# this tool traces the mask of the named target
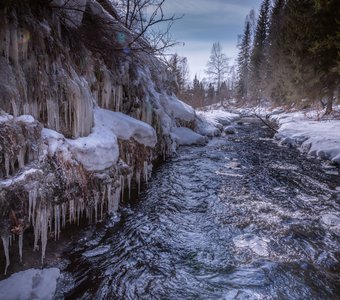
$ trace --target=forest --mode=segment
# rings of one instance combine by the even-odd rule
[[[263,101],[269,101],[277,106],[298,107],[319,106],[326,109],[326,115],[332,111],[333,104],[338,101],[340,64],[339,60],[340,42],[339,16],[340,10],[338,0],[305,0],[301,1],[293,0],[264,0],[257,14],[252,9],[245,19],[244,31],[239,38],[239,54],[235,65],[228,65],[227,57],[222,57],[223,52],[219,43],[214,44],[207,68],[206,73],[209,79],[199,81],[196,76],[192,83],[186,85],[186,73],[185,58],[181,58],[174,54],[170,61],[170,68],[175,71],[178,78],[178,95],[194,106],[202,106],[223,100],[236,99],[239,104],[255,105]],[[219,81],[209,76],[212,72],[209,68],[215,57],[219,61],[214,64],[224,66],[218,72],[220,76]],[[216,55],[216,47],[219,53]]]

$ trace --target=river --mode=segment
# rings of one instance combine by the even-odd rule
[[[340,211],[340,182],[339,169],[318,160],[306,157],[294,149],[280,146],[272,139],[272,133],[259,122],[247,119],[236,126],[237,134],[212,139],[206,146],[180,148],[177,156],[156,168],[148,185],[134,202],[122,204],[119,214],[96,226],[91,226],[83,231],[82,238],[73,245],[73,249],[64,254],[62,265],[63,280],[59,283],[56,299],[313,299],[340,299],[340,230],[337,215]]]

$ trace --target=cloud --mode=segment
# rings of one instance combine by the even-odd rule
[[[173,52],[177,52],[179,55],[187,57],[192,78],[195,73],[200,74],[203,78],[206,64],[209,57],[212,44],[217,41],[221,42],[225,52],[228,57],[236,58],[238,51],[236,47],[238,35],[243,32],[244,22],[246,16],[252,8],[258,8],[262,0],[169,0],[165,2],[164,11],[166,15],[176,14],[178,16],[184,14],[183,19],[179,20],[174,24],[171,32],[174,39],[185,43],[185,47],[176,47]]]
[[[211,14],[212,15],[219,14],[225,12],[229,14],[241,16],[245,16],[249,11],[249,2],[255,2],[253,1],[237,1],[215,0],[173,0],[166,2],[165,7],[168,14],[179,14],[179,13],[198,16]]]

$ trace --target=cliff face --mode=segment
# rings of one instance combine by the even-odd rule
[[[170,156],[177,144],[172,132],[178,126],[195,127],[195,111],[174,97],[169,89],[170,79],[165,66],[154,57],[143,52],[135,52],[127,47],[134,35],[116,21],[114,8],[106,1],[8,1],[0,4],[0,228],[0,233],[3,243],[7,269],[10,262],[9,246],[13,234],[19,236],[18,246],[21,260],[23,234],[28,227],[34,231],[34,249],[40,248],[44,259],[47,240],[52,236],[57,240],[61,230],[68,223],[77,223],[81,217],[86,217],[92,223],[102,219],[105,212],[115,212],[126,188],[137,187],[150,176],[153,160]]]

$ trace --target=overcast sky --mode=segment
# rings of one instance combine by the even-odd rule
[[[174,14],[179,15],[184,14],[183,19],[176,21],[172,29],[172,35],[176,41],[184,42],[184,46],[179,46],[173,49],[181,56],[185,56],[188,59],[191,77],[197,74],[200,80],[205,76],[204,72],[210,53],[213,43],[219,40],[227,57],[236,58],[238,51],[236,47],[237,41],[237,36],[243,32],[244,22],[246,16],[253,7],[257,13],[262,0],[167,0],[164,11],[168,15]]]

